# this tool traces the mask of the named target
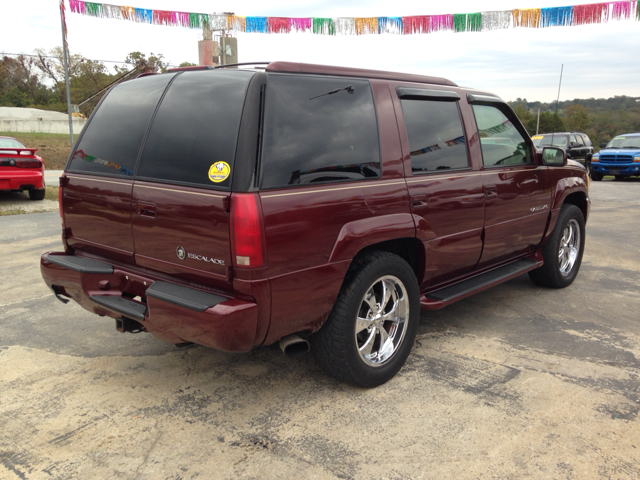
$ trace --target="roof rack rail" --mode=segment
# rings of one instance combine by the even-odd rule
[[[216,69],[220,69],[223,68],[239,66],[256,65],[267,65],[273,62],[248,62],[246,63],[239,63],[233,64],[219,65],[212,68]]]
[[[214,67],[206,65],[204,66],[194,66],[176,67],[169,69],[168,72],[174,72],[190,70],[204,70],[213,69]]]

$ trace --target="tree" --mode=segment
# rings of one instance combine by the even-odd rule
[[[540,113],[540,118],[539,133],[550,133],[563,131],[567,130],[562,120],[557,113],[553,113],[548,111]],[[533,116],[527,125],[527,129],[531,132],[536,132],[537,116]]]
[[[579,104],[573,104],[564,109],[565,124],[570,131],[586,132],[588,130],[590,122],[589,117],[589,110],[586,108]]]
[[[7,106],[27,107],[38,102],[48,102],[51,95],[46,86],[42,84],[34,68],[34,60],[28,57],[20,56],[16,58],[5,56],[0,61],[0,105]]]
[[[528,110],[522,103],[515,105],[513,108],[514,112],[516,113],[520,120],[524,125],[527,125],[530,121],[532,117],[531,113]]]
[[[183,62],[179,64],[179,67],[183,67],[198,66],[195,63],[185,62]]]
[[[155,54],[151,52],[148,57],[144,53],[137,51],[129,53],[125,59],[125,63],[128,64],[121,67],[114,67],[119,74],[124,74],[136,66],[143,65],[153,65],[153,70],[165,73],[168,69],[168,64],[164,60],[164,54]]]

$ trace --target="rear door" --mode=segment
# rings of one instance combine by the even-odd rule
[[[150,76],[122,83],[109,92],[96,110],[82,134],[66,170],[66,185],[63,191],[63,204],[68,243],[77,250],[133,264],[134,247],[131,226],[131,196],[135,166],[145,134],[161,96],[175,74]]]
[[[444,89],[417,87],[397,86],[396,90],[401,106],[403,121],[407,136],[401,135],[405,158],[410,157],[411,171],[406,173],[413,214],[424,219],[428,230],[428,238],[422,238],[427,256],[425,275],[423,285],[434,284],[471,272],[478,262],[482,249],[482,232],[484,220],[484,191],[481,173],[472,168],[458,93]]]
[[[225,271],[231,264],[229,228],[229,199],[239,127],[247,88],[254,73],[248,71],[218,70],[182,72],[172,83],[164,97],[155,116],[147,138],[138,168],[132,196],[133,231],[136,265],[173,275],[186,281],[207,283],[222,288],[230,288]]]

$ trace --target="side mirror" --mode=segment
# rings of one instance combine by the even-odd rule
[[[602,149],[606,148],[607,144],[605,141],[605,143],[601,143],[600,142],[599,147]]]
[[[582,146],[577,142],[571,142],[571,145],[570,143],[571,148],[574,148]]]
[[[542,161],[543,165],[550,166],[563,166],[567,164],[566,157],[564,150],[558,148],[550,147],[545,147],[542,152]]]

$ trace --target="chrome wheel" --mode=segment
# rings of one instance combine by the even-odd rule
[[[356,344],[360,358],[369,366],[379,367],[387,363],[398,349],[404,339],[407,322],[409,318],[409,300],[405,286],[396,276],[382,276],[370,286],[361,302],[355,326]]]
[[[580,235],[580,229],[578,223],[575,219],[571,219],[567,224],[564,229],[562,237],[560,241],[560,247],[558,253],[558,264],[560,273],[564,276],[568,276],[571,272],[576,262],[580,248],[580,244],[581,240]]]

